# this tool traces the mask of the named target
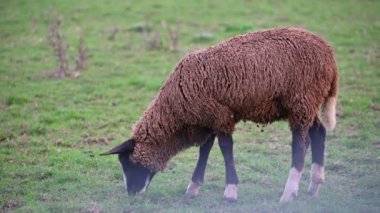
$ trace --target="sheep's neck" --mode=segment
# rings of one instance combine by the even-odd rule
[[[170,144],[176,132],[182,127],[178,126],[179,121],[175,117],[170,108],[162,104],[162,98],[160,102],[154,101],[149,109],[144,114],[140,121],[135,126],[132,137],[137,142],[132,156],[132,160],[143,165],[152,171],[164,170],[167,162],[175,151],[177,152],[176,147],[172,147]]]
[[[170,127],[170,126],[161,125],[152,123],[151,125],[141,126],[141,131],[149,132],[144,138],[138,139],[134,138],[137,142],[133,153],[132,160],[143,165],[152,171],[161,171],[165,168],[167,163],[170,159],[181,151],[191,146],[204,144],[208,139],[212,133],[211,129],[194,126],[184,126],[178,130],[174,128],[169,130],[165,128]],[[144,134],[141,133],[136,135],[140,136]],[[138,125],[143,125],[139,123]]]

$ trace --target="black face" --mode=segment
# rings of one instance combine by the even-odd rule
[[[130,159],[130,155],[134,152],[135,141],[132,139],[126,141],[120,145],[113,148],[109,151],[105,153],[101,154],[102,155],[119,154],[119,160],[122,166],[123,172],[124,183],[127,190],[130,195],[135,195],[135,194],[144,192],[147,188],[151,180],[155,174],[155,172],[152,172],[140,164],[132,162]]]
[[[134,163],[129,159],[130,153],[120,153],[119,156],[119,160],[122,166],[123,171],[124,183],[129,195],[134,195],[136,194],[145,192],[151,180],[155,174],[146,168],[139,164]]]

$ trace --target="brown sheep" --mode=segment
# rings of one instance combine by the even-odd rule
[[[242,120],[249,120],[258,123],[265,124],[280,120],[288,120],[293,135],[292,146],[292,165],[281,201],[289,201],[297,194],[299,181],[303,170],[304,158],[309,142],[311,142],[313,160],[310,189],[310,194],[317,195],[320,184],[324,181],[323,158],[325,135],[325,128],[332,129],[335,124],[335,109],[338,87],[338,73],[332,49],[327,42],[306,30],[293,28],[278,28],[276,29],[264,30],[234,37],[211,47],[197,51],[186,56],[178,63],[169,77],[148,109],[134,127],[131,139],[104,154],[118,154],[123,167],[125,182],[129,193],[133,194],[145,190],[154,174],[164,169],[168,160],[182,150],[194,145],[202,146],[214,138],[216,133],[232,135],[236,123]],[[318,115],[322,107],[321,122]]]

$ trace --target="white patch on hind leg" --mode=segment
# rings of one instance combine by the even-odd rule
[[[227,184],[225,188],[224,195],[224,199],[228,201],[233,202],[237,201],[237,199],[238,185],[236,184]]]
[[[191,181],[188,186],[186,191],[186,195],[192,198],[197,196],[200,188],[201,188],[202,184],[203,183],[196,183],[192,181]]]
[[[299,182],[301,178],[302,174],[302,171],[300,172],[295,168],[294,167],[290,169],[288,178],[285,186],[284,191],[281,197],[280,202],[286,202],[291,201],[297,196],[298,192]]]
[[[315,163],[313,163],[311,167],[310,174],[311,172],[310,179],[310,184],[308,189],[309,195],[310,193],[313,197],[317,197],[319,193],[319,189],[322,183],[324,182],[325,178],[324,167],[319,165]]]
[[[124,173],[123,171],[123,175],[124,185],[125,189],[127,189],[127,179],[125,174]]]

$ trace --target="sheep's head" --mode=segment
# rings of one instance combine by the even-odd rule
[[[130,158],[130,156],[133,152],[135,146],[135,142],[132,138],[119,145],[113,148],[109,151],[105,153],[101,154],[102,155],[118,154],[119,160],[122,166],[123,172],[124,183],[129,195],[133,195],[145,192],[151,180],[156,173],[151,171],[140,164],[133,162]]]

